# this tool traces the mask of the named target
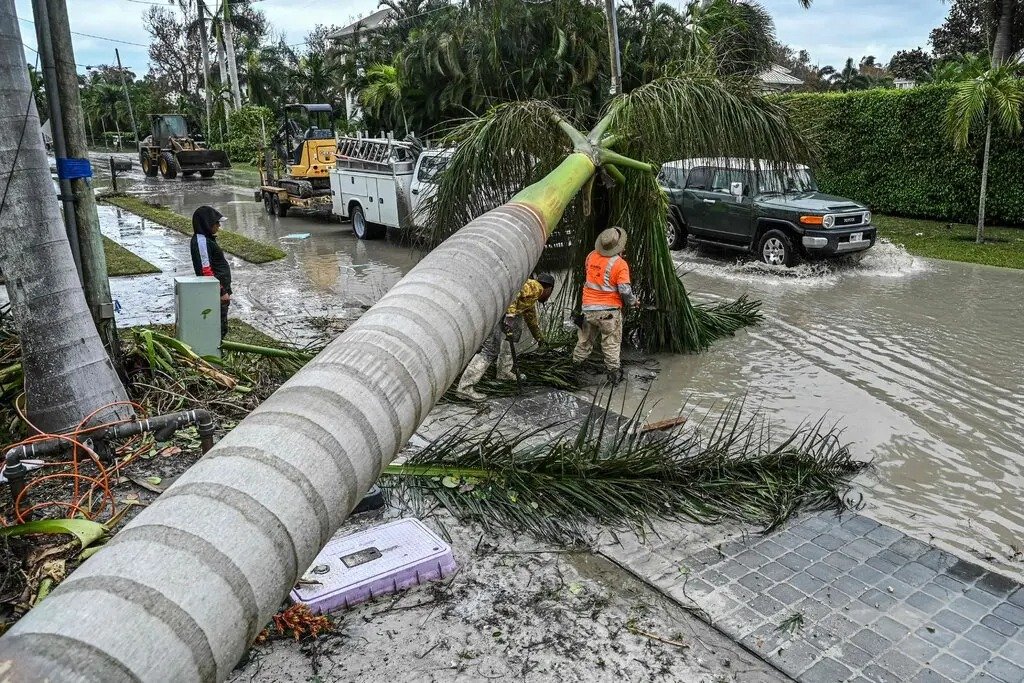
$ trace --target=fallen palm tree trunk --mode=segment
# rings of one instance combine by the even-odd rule
[[[515,200],[475,220],[422,261],[357,322],[253,412],[159,498],[0,639],[0,660],[10,661],[9,675],[29,680],[224,680],[277,608],[280,601],[477,350],[539,258],[546,238],[565,205],[596,169],[589,156],[575,153],[546,181],[524,190]]]

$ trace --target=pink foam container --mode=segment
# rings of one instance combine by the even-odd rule
[[[319,614],[356,605],[378,596],[389,594],[452,574],[456,567],[451,548],[418,519],[408,518],[384,524],[350,535],[336,536],[330,540],[290,594],[293,602],[306,604],[312,612]]]

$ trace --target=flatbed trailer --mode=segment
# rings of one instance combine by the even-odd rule
[[[265,209],[268,214],[283,217],[287,216],[289,210],[293,208],[329,214],[332,208],[332,198],[330,192],[322,193],[315,193],[307,197],[300,196],[279,185],[260,179],[264,182],[256,188],[254,195],[255,200],[264,204]]]

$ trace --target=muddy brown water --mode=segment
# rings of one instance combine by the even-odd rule
[[[699,300],[714,301],[747,294],[763,301],[765,324],[718,343],[704,355],[660,357],[662,370],[646,397],[655,417],[674,415],[683,401],[701,411],[744,396],[749,407],[762,409],[784,430],[823,416],[840,422],[856,456],[874,461],[875,469],[861,480],[869,514],[922,537],[990,561],[1005,571],[1024,574],[1024,557],[1013,553],[1024,548],[1024,299],[1024,273],[1013,270],[916,258],[895,245],[879,244],[857,266],[818,265],[780,272],[741,263],[728,254],[689,250],[675,256],[687,288]],[[126,179],[134,192],[188,214],[201,203],[213,204],[229,217],[229,228],[281,246],[290,255],[284,262],[243,269],[236,277],[248,293],[241,313],[283,317],[312,310],[328,313],[372,303],[417,262],[411,250],[388,242],[359,242],[348,225],[310,217],[270,218],[251,197],[255,176],[233,171],[210,181],[146,179],[136,169]],[[644,396],[641,388],[631,387],[628,398],[634,405]],[[281,239],[292,233],[310,233],[308,239]]]

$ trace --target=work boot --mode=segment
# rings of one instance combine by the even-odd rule
[[[608,384],[612,386],[618,385],[623,379],[623,372],[620,367],[616,369],[612,370],[611,369],[607,370],[606,375]]]
[[[475,386],[483,376],[490,364],[487,358],[481,354],[477,354],[472,359],[463,373],[456,391],[456,395],[464,399],[475,402],[480,402],[486,400],[487,396],[475,390]]]
[[[521,374],[517,377],[511,357],[500,355],[497,363],[496,378],[500,381],[506,381],[511,382],[518,381],[522,382],[526,379],[525,375]]]

